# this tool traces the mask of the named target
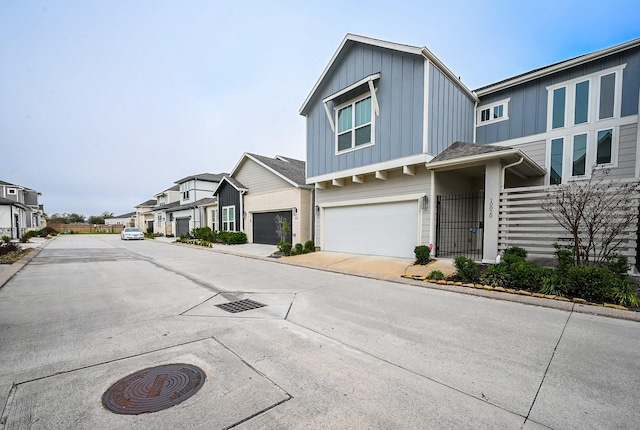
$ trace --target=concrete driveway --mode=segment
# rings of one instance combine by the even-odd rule
[[[640,371],[640,329],[636,322],[539,307],[284,264],[265,259],[241,257],[209,250],[146,241],[121,243],[116,237],[75,235],[54,239],[0,290],[0,425],[6,429],[227,428],[268,429],[299,428],[436,428],[511,429],[634,428],[640,420],[638,387]],[[115,414],[101,405],[104,392],[119,380],[144,368],[171,363],[185,363],[199,367],[207,375],[201,390],[183,402],[163,411],[132,416]],[[236,314],[228,313],[216,306],[249,298],[266,306]]]

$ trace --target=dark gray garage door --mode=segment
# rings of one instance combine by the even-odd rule
[[[291,229],[292,225],[292,215],[291,211],[279,211],[281,212],[253,213],[253,243],[270,244],[278,244],[279,240],[280,240],[276,232],[277,227],[276,222],[276,216],[280,216],[286,219]],[[291,244],[292,237],[290,233],[285,240]]]
[[[189,219],[190,218],[187,217],[183,218],[176,218],[176,236],[181,237],[179,236],[185,235],[189,233]]]

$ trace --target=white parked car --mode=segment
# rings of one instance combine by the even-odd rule
[[[140,239],[140,240],[144,239],[144,235],[142,231],[138,228],[132,227],[126,227],[125,229],[121,231],[120,236],[121,236],[121,240],[135,240]]]

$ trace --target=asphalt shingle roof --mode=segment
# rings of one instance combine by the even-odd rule
[[[213,182],[219,182],[227,174],[225,173],[214,174],[210,173],[199,173],[201,174],[192,175],[181,179],[175,182],[176,184],[180,184],[187,181],[194,179]]]
[[[249,153],[247,154],[274,170],[298,185],[305,185],[306,183],[305,171],[306,163],[303,161],[291,158],[281,156],[277,156],[274,158],[267,157],[256,154]]]
[[[436,162],[466,157],[513,149],[509,147],[503,147],[486,144],[477,144],[457,141],[450,146],[433,159],[430,162]]]
[[[157,204],[157,200],[155,199],[150,199],[148,200],[135,206],[135,207],[150,206],[154,206]]]

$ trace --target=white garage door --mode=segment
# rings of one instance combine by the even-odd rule
[[[413,201],[326,208],[324,215],[324,249],[329,251],[371,255],[393,256],[397,257],[414,258],[414,248],[417,244],[418,230],[418,201]]]

